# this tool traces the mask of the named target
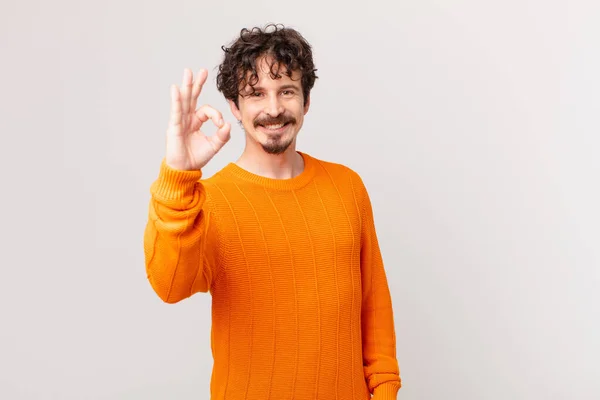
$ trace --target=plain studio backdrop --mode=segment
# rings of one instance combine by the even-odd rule
[[[350,166],[362,175],[373,200],[377,228],[392,294],[403,388],[399,400],[588,400],[600,398],[600,55],[600,7],[597,1],[475,0],[443,0],[346,2],[190,1],[151,2],[101,1],[3,2],[0,11],[1,52],[0,97],[1,167],[0,398],[4,400],[159,399],[208,399],[212,361],[210,349],[210,295],[200,294],[174,305],[165,304],[152,292],[144,270],[143,233],[147,218],[149,191],[163,157],[169,110],[169,84],[180,84],[183,68],[208,68],[209,78],[200,101],[221,109],[229,122],[234,120],[214,82],[222,54],[220,47],[234,39],[242,28],[273,22],[296,28],[312,43],[319,77],[312,94],[312,106],[299,137],[298,148],[315,156]],[[239,156],[245,139],[235,123],[232,140],[204,170],[207,177]]]

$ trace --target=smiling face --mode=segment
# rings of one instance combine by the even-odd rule
[[[303,124],[304,115],[308,112],[310,101],[304,99],[301,83],[301,72],[293,71],[290,77],[286,74],[287,70],[283,67],[279,77],[274,79],[270,71],[271,61],[268,57],[263,57],[257,63],[257,81],[255,85],[241,88],[238,98],[238,107],[233,101],[229,101],[232,112],[241,123],[245,131],[247,139],[261,146],[264,151],[270,154],[280,154],[289,149],[294,149],[295,139]]]

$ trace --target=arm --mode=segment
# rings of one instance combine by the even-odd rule
[[[201,174],[200,170],[190,171],[182,171],[171,168],[163,161],[160,167],[159,177],[152,185],[148,220],[144,234],[144,249],[147,277],[156,294],[166,303],[175,303],[198,292],[207,292],[210,288],[220,264],[222,248],[213,214],[206,199],[206,192],[200,180]]]
[[[362,214],[361,253],[362,303],[362,334],[364,371],[369,390],[373,395],[373,400],[392,400],[397,398],[397,393],[401,385],[398,363],[396,357],[396,341],[391,297],[376,234],[371,203],[367,191],[359,177],[355,187]]]
[[[144,235],[144,247],[147,276],[154,290],[162,300],[168,303],[175,303],[196,293],[209,291],[221,262],[220,258],[223,253],[214,216],[207,201],[207,193],[204,186],[200,181],[202,168],[206,165],[230,138],[230,124],[223,121],[222,114],[207,104],[196,110],[197,100],[207,76],[207,70],[201,69],[195,81],[190,70],[185,68],[181,88],[171,85],[171,114],[167,130],[166,155],[161,164],[159,176],[152,186],[148,220]],[[200,129],[210,118],[218,128],[214,136],[206,136]]]

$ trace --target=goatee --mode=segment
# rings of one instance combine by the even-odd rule
[[[262,148],[266,153],[276,155],[284,153],[289,147],[293,141],[293,137],[285,141],[282,141],[280,136],[273,138],[269,138],[267,143],[261,143]]]
[[[266,143],[260,143],[264,151],[269,154],[277,155],[285,152],[293,142],[294,138],[290,138],[282,142],[282,135],[276,135],[268,138]],[[283,115],[273,118],[265,118],[254,120],[254,127],[256,128],[261,125],[275,124],[280,123],[289,123],[293,124],[297,121],[295,118]],[[241,120],[237,120],[242,131],[246,132]]]

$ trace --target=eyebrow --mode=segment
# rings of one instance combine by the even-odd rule
[[[287,84],[278,88],[278,90],[293,89],[300,91],[300,87],[296,85],[292,84]],[[255,91],[264,90],[264,88],[260,86],[253,86],[253,88]]]

